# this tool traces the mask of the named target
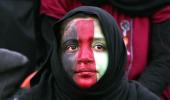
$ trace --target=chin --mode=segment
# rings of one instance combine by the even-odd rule
[[[95,78],[91,77],[93,78],[82,78],[78,77],[80,78],[76,77],[75,76],[74,80],[77,85],[81,88],[83,89],[87,89],[91,87],[95,84],[97,83],[96,76]]]

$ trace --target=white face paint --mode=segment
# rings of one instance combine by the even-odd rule
[[[92,45],[93,49],[94,56],[96,64],[96,68],[98,72],[97,77],[97,81],[103,76],[107,69],[108,65],[108,54],[106,42],[105,38],[102,31],[99,23],[98,20],[95,19],[94,24],[94,37]]]

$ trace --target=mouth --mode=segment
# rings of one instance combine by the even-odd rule
[[[80,73],[97,73],[97,71],[92,69],[79,69],[81,70],[77,70],[73,73],[77,74]]]
[[[95,70],[78,70],[80,71],[75,71],[76,76],[78,76],[84,78],[89,78],[93,76],[96,76],[97,71]]]

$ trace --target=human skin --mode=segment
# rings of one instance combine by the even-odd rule
[[[63,66],[65,70],[68,74],[80,88],[84,88],[85,89],[90,87],[97,83],[104,74],[106,72],[108,64],[108,55],[105,38],[104,37],[100,27],[100,25],[97,19],[89,17],[90,18],[76,18],[67,23],[66,28],[65,26],[64,31],[62,39],[62,50],[63,48],[62,56],[62,60]]]

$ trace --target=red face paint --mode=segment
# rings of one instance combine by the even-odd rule
[[[82,20],[84,19],[76,21],[75,26],[76,24],[77,35],[79,47],[79,49],[77,53],[76,58],[77,61],[76,66],[74,72],[73,78],[77,85],[81,87],[82,88],[88,88],[95,84],[97,81],[97,75],[96,66],[94,58],[93,51],[91,46],[93,41],[94,31],[94,20],[90,19],[91,20]]]

